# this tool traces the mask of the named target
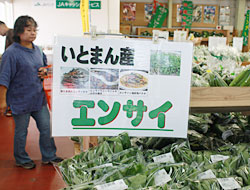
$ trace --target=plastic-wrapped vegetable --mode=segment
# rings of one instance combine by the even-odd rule
[[[207,73],[202,77],[205,77],[208,81],[210,86],[213,87],[225,87],[229,86],[227,84],[221,77],[217,72],[213,71],[207,70]]]
[[[190,164],[191,164],[195,157],[195,153],[191,150],[189,145],[187,141],[184,142],[180,144],[175,144],[177,143],[172,144],[171,151],[174,157],[177,162],[184,162]]]
[[[216,180],[210,179],[201,179],[199,176],[210,169],[217,178],[226,178],[233,177],[241,186],[245,186],[249,185],[250,151],[249,144],[246,143],[233,145],[231,143],[224,146],[218,147],[221,145],[225,145],[216,138],[211,136],[211,131],[208,131],[209,137],[200,134],[196,132],[189,134],[189,141],[182,139],[173,139],[161,138],[169,142],[167,146],[159,150],[138,148],[137,146],[130,148],[130,139],[127,135],[122,138],[118,136],[117,138],[107,138],[101,143],[97,147],[93,147],[85,152],[75,156],[71,159],[65,160],[58,165],[60,169],[64,179],[70,186],[65,189],[76,190],[96,190],[96,185],[102,185],[122,179],[128,187],[127,190],[158,190],[179,189],[183,190],[204,189],[221,189]],[[206,138],[208,148],[214,151],[203,151],[207,147],[203,145],[203,150],[199,151],[194,151],[195,144],[200,144],[204,144]],[[238,115],[231,115],[233,119],[228,119],[230,124],[238,120],[234,118]],[[142,144],[148,142],[149,138],[139,138]],[[158,179],[159,174],[167,176],[164,181]],[[120,147],[117,149],[115,148],[117,141]],[[174,157],[174,162],[170,156],[170,152]],[[243,117],[242,125],[246,124]],[[171,159],[171,162],[162,159]],[[156,158],[161,159],[158,163]],[[154,140],[158,141],[160,138]],[[116,154],[114,151],[118,151]]]
[[[192,87],[208,87],[209,85],[208,81],[203,77],[202,76],[198,74],[192,73],[191,84]]]
[[[211,190],[219,190],[221,189],[219,184],[216,179],[211,179],[207,180],[195,181],[191,181],[190,180],[189,185],[192,189],[193,190],[206,190],[204,189]]]
[[[80,137],[76,136],[72,136],[71,139],[71,140],[79,143],[80,141]]]
[[[250,185],[248,186],[242,187],[241,190],[249,190],[250,189]]]
[[[241,177],[242,177],[243,181],[244,181],[244,185],[250,185],[250,166],[246,165],[242,166],[235,172]]]
[[[235,79],[231,82],[229,86],[250,86],[250,69],[247,69],[238,74]]]
[[[188,138],[190,145],[193,151],[194,150],[210,150],[211,148],[211,146],[210,139],[194,130],[188,130]]]
[[[221,125],[217,124],[214,126],[216,131],[217,131],[219,135],[220,134],[223,140],[229,140],[229,141],[234,143],[241,142],[241,140],[245,140],[241,137],[245,135],[244,134],[242,130],[237,124],[235,124]]]
[[[196,130],[196,131],[204,134],[207,133],[208,130],[211,124],[213,123],[211,119],[210,118],[210,114],[190,114],[189,117],[189,122],[188,120],[189,128],[190,129]]]

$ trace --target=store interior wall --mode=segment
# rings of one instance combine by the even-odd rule
[[[12,2],[13,15],[11,15],[12,19],[7,22],[7,24],[11,29],[13,26],[13,22],[18,16],[23,15],[29,15],[33,17],[38,22],[39,28],[38,36],[35,42],[36,44],[44,46],[49,45],[50,47],[53,43],[54,35],[66,35],[77,36],[82,35],[82,26],[80,10],[78,9],[57,9],[54,7],[33,7],[33,0],[0,0],[0,2]],[[102,0],[102,10],[91,11],[92,24],[97,26],[97,31],[104,32],[110,31],[115,32],[119,31],[119,11],[120,1],[116,0],[109,0],[109,4],[105,3],[108,0]],[[230,6],[231,12],[231,25],[235,25],[235,20],[236,0],[193,0],[193,4],[214,4],[224,6]],[[152,3],[154,0],[121,0],[121,2],[145,2]],[[246,11],[250,6],[250,0],[247,0]],[[182,0],[173,0],[173,3],[180,3]],[[109,12],[102,11],[108,8]],[[0,42],[4,41],[3,37],[1,37]],[[162,0],[159,2],[167,2],[167,0]],[[1,45],[0,48],[0,53],[2,53],[1,50]]]
[[[22,15],[28,15],[33,17],[37,21],[38,25],[38,34],[35,43],[43,46],[52,45],[54,40],[54,35],[82,35],[82,26],[80,10],[78,9],[57,9],[54,7],[48,7],[50,6],[42,7],[44,6],[37,7],[33,6],[32,0],[13,0],[13,6],[14,20]]]
[[[11,0],[0,0],[0,20],[4,22],[8,27],[12,27],[13,25],[13,8]],[[1,55],[4,51],[5,47],[5,40],[6,38],[2,36],[0,36],[0,53]]]
[[[97,32],[102,32],[106,33],[108,32],[117,33],[119,32],[120,20],[120,1],[118,0],[102,0],[101,3],[101,10],[90,10],[91,16],[91,25],[96,27]]]
[[[54,42],[54,36],[56,35],[75,36],[79,36],[83,35],[82,27],[81,14],[80,9],[56,9],[55,6],[51,7],[37,7],[33,6],[33,0],[13,0],[13,6],[14,20],[21,15],[29,15],[33,17],[37,22],[39,26],[38,31],[38,35],[35,43],[42,46],[51,46]],[[120,2],[116,0],[101,0],[101,10],[91,10],[91,25],[95,25],[98,32],[107,32],[108,30],[116,32],[119,31],[119,23],[120,17],[119,10]]]
[[[223,6],[229,6],[230,8],[230,25],[234,26],[235,22],[235,18],[236,4],[236,0],[192,0],[193,3],[196,4],[216,5]],[[136,2],[151,3],[154,1],[152,0],[119,0],[122,2]],[[183,1],[181,0],[173,0],[173,4],[180,3]],[[169,2],[166,0],[160,0],[158,1],[164,3]],[[249,4],[250,6],[250,0],[248,0]]]

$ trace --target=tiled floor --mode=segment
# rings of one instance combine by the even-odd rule
[[[27,144],[26,149],[31,158],[36,164],[36,169],[28,170],[15,166],[15,161],[13,155],[13,149],[14,127],[14,122],[12,117],[0,117],[0,180],[0,190],[57,190],[66,187],[66,185],[58,173],[53,166],[49,165],[41,165],[41,156],[38,143],[39,138],[39,134],[33,119],[31,120],[28,132]],[[64,158],[69,158],[74,155],[74,151],[73,142],[67,137],[55,137],[56,144],[57,148],[57,155]]]

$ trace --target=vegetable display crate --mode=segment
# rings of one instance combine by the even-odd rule
[[[243,112],[250,111],[250,87],[192,87],[191,89],[190,106],[191,112],[209,113],[210,112]]]
[[[80,146],[82,145],[80,143],[76,142],[74,142],[74,154],[76,155],[81,153],[82,152]]]

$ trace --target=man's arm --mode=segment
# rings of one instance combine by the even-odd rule
[[[7,108],[6,97],[7,92],[7,88],[4,86],[0,85],[0,117],[2,114],[3,116]]]
[[[9,30],[6,35],[5,50],[14,42],[13,38],[14,34],[14,30],[13,29],[9,29]]]

